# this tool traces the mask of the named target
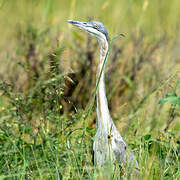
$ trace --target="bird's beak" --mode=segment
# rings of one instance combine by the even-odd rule
[[[87,30],[85,29],[92,26],[90,25],[86,22],[75,21],[73,20],[69,20],[66,22],[70,23],[75,26],[79,27],[80,29]]]

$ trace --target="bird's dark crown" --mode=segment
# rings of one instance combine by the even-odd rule
[[[87,23],[92,25],[93,27],[94,28],[105,35],[105,36],[108,41],[108,33],[103,23],[96,21],[91,21],[87,22]]]

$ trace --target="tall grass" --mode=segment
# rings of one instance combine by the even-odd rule
[[[134,151],[140,166],[140,174],[138,179],[179,179],[180,175],[179,152],[180,148],[179,97],[179,80],[180,76],[179,49],[179,12],[179,0],[172,1],[140,0],[136,2],[123,0],[97,1],[72,1],[43,0],[37,1],[0,1],[0,31],[1,35],[0,48],[0,171],[0,179],[114,179],[123,171],[127,179],[133,179],[126,169],[110,173],[108,169],[102,174],[95,169],[92,159],[92,144],[95,133],[95,122],[96,118],[95,105],[93,101],[93,95],[96,86],[95,78],[99,47],[96,40],[77,30],[71,29],[65,21],[69,19],[85,20],[94,19],[103,22],[109,31],[110,39],[116,34],[124,33],[125,37],[116,39],[112,45],[107,63],[106,74],[107,96],[112,117],[119,131],[129,146]],[[89,106],[92,112],[88,115]]]

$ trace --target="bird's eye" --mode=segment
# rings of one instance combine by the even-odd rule
[[[92,26],[96,29],[100,27],[96,24],[95,24]]]

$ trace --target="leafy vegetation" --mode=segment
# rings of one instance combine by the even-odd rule
[[[78,1],[74,0],[68,1],[50,0],[10,1],[0,0],[0,31],[1,35],[0,48],[0,171],[0,179],[115,179],[120,173],[129,179],[135,179],[126,169],[119,169],[111,173],[108,168],[103,172],[97,172],[92,162],[92,143],[96,130],[95,126],[96,115],[94,98],[96,66],[99,58],[99,47],[97,41],[78,30],[70,28],[65,20],[74,19],[85,21],[93,19],[103,22],[109,31],[110,39],[117,38],[111,45],[106,71],[107,96],[112,117],[119,131],[129,146],[134,151],[140,166],[140,173],[138,179],[180,179],[180,139],[180,70],[179,52],[180,40],[180,23],[179,19],[180,11],[179,0],[169,1],[144,0],[132,1],[121,0],[101,1]],[[117,36],[124,33],[125,37]]]

